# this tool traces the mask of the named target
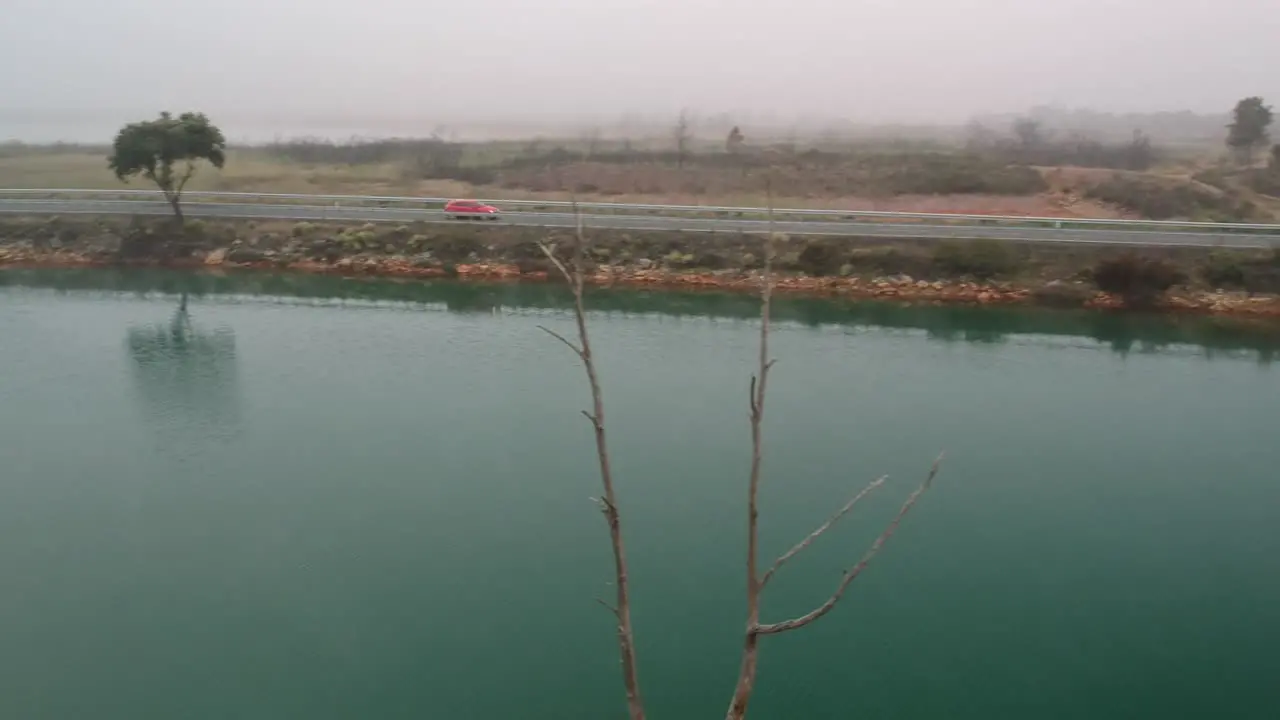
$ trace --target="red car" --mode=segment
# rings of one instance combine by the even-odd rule
[[[484,220],[498,220],[500,212],[497,208],[475,200],[451,200],[444,207],[444,215],[446,219],[457,220],[479,219]]]

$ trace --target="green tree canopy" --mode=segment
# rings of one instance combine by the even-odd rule
[[[117,134],[108,163],[110,170],[123,182],[140,175],[155,183],[171,206],[179,223],[184,220],[180,204],[182,190],[195,173],[198,161],[205,160],[218,169],[224,166],[226,141],[220,129],[213,125],[203,113],[184,113],[175,118],[169,112],[162,112],[157,119],[132,123],[124,126]]]
[[[1264,148],[1269,142],[1268,130],[1273,118],[1272,108],[1264,103],[1263,98],[1255,96],[1243,99],[1237,103],[1233,115],[1233,121],[1228,127],[1230,131],[1226,143],[1244,162],[1251,162],[1257,150]]]

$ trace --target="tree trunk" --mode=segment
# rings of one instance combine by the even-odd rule
[[[176,222],[179,227],[183,227],[185,223],[185,219],[181,207],[180,196],[176,194],[165,193],[166,199],[172,208]]]
[[[750,628],[745,635],[744,648],[738,681],[725,720],[742,720],[746,717],[749,701],[753,692],[757,668],[759,634]]]

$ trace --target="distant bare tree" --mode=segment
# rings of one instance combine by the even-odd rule
[[[585,153],[588,160],[597,155],[601,141],[601,131],[599,127],[591,127],[584,134]]]
[[[778,558],[760,575],[758,564],[758,498],[762,475],[763,441],[762,430],[768,375],[775,362],[768,356],[773,286],[772,265],[776,243],[782,238],[774,232],[772,193],[769,189],[769,231],[764,243],[764,267],[761,279],[761,322],[757,370],[750,382],[749,399],[752,452],[748,484],[746,583],[747,617],[739,674],[725,720],[741,720],[745,718],[756,681],[760,637],[803,628],[830,612],[853,582],[889,539],[919,499],[930,488],[938,472],[942,457],[935,461],[925,481],[907,498],[898,513],[857,562],[845,571],[835,590],[825,601],[806,614],[776,623],[763,623],[760,618],[760,594],[784,564],[805,549],[853,509],[858,502],[886,481],[882,476],[857,493],[829,519]],[[645,711],[641,698],[630,609],[629,578],[607,444],[602,394],[587,327],[584,302],[586,241],[576,206],[577,228],[570,259],[561,259],[553,245],[541,243],[543,251],[573,292],[578,344],[547,328],[541,328],[571,349],[583,364],[592,393],[593,410],[582,412],[593,428],[604,495],[597,500],[609,526],[615,564],[615,600],[612,604],[598,599],[616,618],[616,629],[630,720],[644,720]]]
[[[988,150],[996,146],[999,140],[997,133],[978,120],[972,120],[965,126],[965,147],[972,151]]]
[[[746,139],[737,125],[733,126],[726,139],[726,151],[731,154],[738,154]]]
[[[1125,149],[1126,163],[1127,169],[1141,171],[1148,170],[1154,162],[1154,153],[1150,137],[1140,130],[1135,128],[1131,141]]]
[[[1040,122],[1032,118],[1025,117],[1014,120],[1012,127],[1012,131],[1018,143],[1020,149],[1026,152],[1030,152],[1040,147],[1045,141],[1044,133]]]
[[[688,156],[692,137],[692,122],[688,109],[683,109],[679,114],[672,132],[677,156],[677,166],[682,168]]]

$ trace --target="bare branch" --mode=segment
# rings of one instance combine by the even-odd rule
[[[538,325],[539,328],[551,336],[563,343],[581,358],[583,354],[582,350],[577,346],[560,334],[544,326]]]
[[[618,615],[618,610],[613,605],[596,596],[595,601],[611,612],[616,618]]]
[[[608,524],[615,565],[615,602],[611,605],[602,601],[617,617],[616,631],[630,720],[645,720],[646,715],[641,697],[630,612],[629,581],[625,550],[607,443],[603,396],[593,355],[586,319],[584,295],[583,257],[585,242],[582,220],[575,202],[574,211],[577,218],[576,245],[572,262],[568,265],[559,259],[550,245],[540,242],[539,246],[572,290],[574,317],[579,341],[577,345],[547,328],[542,329],[574,350],[581,360],[589,383],[592,399],[592,410],[582,412],[592,424],[596,445],[599,472],[603,490],[602,496],[596,499]]]
[[[744,720],[754,689],[758,667],[759,641],[764,635],[781,633],[808,625],[829,612],[841,598],[848,587],[880,550],[918,500],[931,486],[941,464],[941,455],[934,463],[926,480],[906,501],[896,516],[855,566],[845,571],[837,589],[824,603],[806,615],[782,622],[769,624],[760,622],[760,595],[765,586],[783,565],[810,545],[852,509],[865,496],[884,482],[885,478],[879,478],[855,496],[822,525],[776,560],[763,576],[758,575],[758,501],[763,451],[762,424],[768,375],[775,362],[769,358],[769,340],[773,286],[772,267],[775,245],[782,237],[775,232],[776,228],[771,177],[766,174],[766,192],[768,200],[768,234],[764,244],[764,259],[760,290],[761,314],[758,366],[750,381],[749,395],[752,454],[748,486],[746,579],[746,602],[747,618],[738,677],[725,720]]]
[[[790,559],[813,543],[820,536],[852,510],[854,506],[872,491],[880,486],[887,480],[887,476],[882,476],[871,483],[852,498],[831,517],[804,539],[778,558],[771,567],[762,577],[760,583],[762,590],[767,584],[775,573]]]
[[[754,631],[759,624],[759,598],[762,585],[758,573],[758,501],[763,452],[762,425],[768,374],[772,364],[768,356],[768,338],[770,327],[774,233],[775,228],[771,185],[767,185],[769,214],[768,235],[764,242],[764,262],[761,283],[761,318],[759,356],[757,372],[751,377],[750,392],[750,426],[752,445],[752,454],[748,486],[746,580],[746,599],[747,619],[739,675],[725,720],[740,720],[745,717],[754,686],[758,665],[758,650],[759,634]]]
[[[576,287],[574,276],[561,260],[555,255],[553,247],[544,242],[538,242],[538,246],[553,264],[568,284],[572,287]]]
[[[756,625],[754,632],[761,635],[782,633],[809,625],[831,611],[841,598],[850,584],[866,567],[897,529],[903,519],[926,491],[930,489],[940,467],[943,458],[941,454],[934,462],[926,479],[907,499],[895,517],[860,560],[853,568],[846,570],[840,583],[835,592],[821,605],[805,615],[777,623]]]

